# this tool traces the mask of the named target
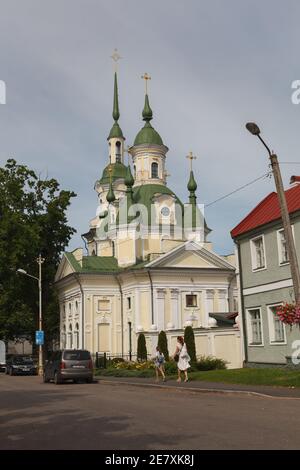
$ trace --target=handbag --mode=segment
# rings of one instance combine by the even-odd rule
[[[174,355],[174,359],[176,363],[177,362],[179,361],[179,354],[178,353]]]

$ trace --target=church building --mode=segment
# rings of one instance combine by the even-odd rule
[[[225,359],[231,368],[241,366],[241,346],[239,325],[237,320],[238,296],[234,256],[220,256],[213,251],[209,236],[211,231],[206,223],[203,212],[197,202],[197,183],[192,167],[193,155],[189,155],[191,166],[187,186],[188,203],[183,203],[168,185],[166,167],[168,148],[152,125],[153,113],[150,105],[147,87],[142,115],[144,124],[137,134],[133,144],[128,150],[133,164],[124,164],[125,138],[119,123],[120,114],[119,110],[117,72],[114,77],[113,118],[114,122],[108,136],[107,161],[101,176],[94,186],[98,198],[97,215],[90,222],[88,232],[82,235],[85,241],[85,249],[79,248],[71,252],[65,252],[57,271],[55,281],[59,296],[60,314],[60,340],[62,348],[85,348],[95,353],[135,360],[139,333],[144,333],[149,357],[154,354],[159,332],[164,330],[167,335],[170,354],[175,350],[176,337],[183,334],[186,325],[193,326],[198,356],[213,356]],[[146,84],[149,76],[145,73]]]

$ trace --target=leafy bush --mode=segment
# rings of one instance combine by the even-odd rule
[[[111,359],[111,364],[113,365],[123,362],[125,362],[125,359],[120,357],[116,357],[116,358]]]
[[[210,356],[201,356],[199,360],[193,365],[196,370],[204,371],[222,369],[226,369],[226,364],[228,363],[222,359],[217,358]]]
[[[135,362],[125,361],[123,362],[119,362],[113,365],[114,369],[123,370],[141,370],[154,369],[154,363],[150,361],[139,362]]]
[[[166,374],[169,375],[173,375],[177,373],[177,364],[174,360],[170,360],[172,361],[165,362],[164,366]]]
[[[164,331],[160,331],[158,338],[158,346],[160,349],[160,350],[164,355],[166,361],[169,361],[169,356],[167,338],[166,334]]]
[[[145,335],[142,333],[140,333],[138,337],[137,352],[137,359],[140,361],[146,361],[147,359],[147,352]]]

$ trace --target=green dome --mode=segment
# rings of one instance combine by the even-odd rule
[[[190,192],[195,192],[197,189],[197,184],[194,177],[193,171],[190,172],[190,177],[187,187]]]
[[[130,165],[128,165],[126,173],[125,181],[124,182],[126,186],[130,188],[132,187],[134,183],[134,179],[132,175]]]
[[[110,178],[109,169],[110,165],[112,169],[111,180],[114,181],[121,178],[121,179],[125,179],[127,171],[127,167],[122,163],[116,163],[107,165],[103,171],[101,179],[99,181],[100,184],[106,184],[110,183]]]
[[[112,138],[123,138],[125,140],[121,129],[117,121],[113,124],[113,125],[110,131],[110,133],[107,139],[108,140]]]
[[[146,122],[145,126],[140,130],[135,139],[134,144],[135,145],[148,144],[152,144],[163,145],[163,142],[160,136],[157,131],[153,128],[149,122]]]
[[[150,144],[163,145],[163,142],[160,136],[155,129],[151,126],[150,122],[152,119],[153,115],[151,107],[150,107],[148,95],[146,93],[145,97],[145,101],[144,108],[142,113],[143,119],[146,122],[143,128],[139,132],[135,138],[134,145]]]

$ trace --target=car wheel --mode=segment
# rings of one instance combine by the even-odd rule
[[[92,383],[93,382],[93,378],[89,378],[85,381],[88,383]]]
[[[50,381],[48,377],[46,375],[44,371],[43,378],[43,382],[45,383],[49,383]]]
[[[57,385],[62,383],[62,382],[59,377],[57,372],[55,372],[54,377],[54,383]]]

